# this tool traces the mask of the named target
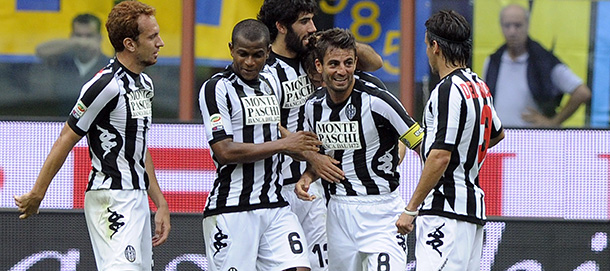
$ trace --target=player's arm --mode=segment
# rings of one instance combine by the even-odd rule
[[[505,136],[504,131],[505,130],[501,129],[500,133],[496,136],[495,137],[490,139],[490,142],[488,148],[490,148],[496,145],[502,140],[503,140]]]
[[[230,137],[214,143],[210,146],[214,153],[214,156],[220,164],[252,163],[269,157],[278,153],[284,153],[288,154],[309,151],[317,152],[319,150],[317,146],[321,144],[314,133],[303,131],[292,133],[285,137],[274,141],[269,141],[257,144],[253,143],[246,143],[234,142]]]
[[[383,60],[381,56],[375,52],[375,50],[369,45],[364,43],[356,42],[356,49],[358,60],[356,64],[356,69],[364,71],[375,71],[379,69],[383,66]]]
[[[311,201],[315,199],[315,195],[312,195],[308,194],[308,189],[309,191],[310,184],[317,180],[318,176],[310,170],[309,165],[307,169],[303,174],[302,174],[299,180],[296,184],[295,187],[295,191],[294,191],[299,199],[306,201]]]
[[[337,166],[340,162],[333,158],[327,155],[312,151],[306,151],[302,152],[294,152],[289,154],[292,158],[298,161],[308,161],[308,169],[314,176],[314,180],[319,177],[331,182],[339,182],[344,179],[344,172]],[[290,133],[287,129],[280,125],[279,127],[283,138],[288,136]]]
[[[406,155],[406,151],[407,147],[406,146],[403,142],[399,140],[398,143],[398,148],[399,160],[398,164],[400,165],[404,159],[405,155]],[[415,150],[419,153],[419,151],[417,151],[420,148],[417,148],[413,150]]]
[[[418,183],[414,192],[406,207],[407,210],[416,211],[423,202],[425,198],[429,193],[437,184],[449,164],[451,157],[451,152],[443,149],[432,149],[426,159],[423,170]]]
[[[59,136],[53,145],[41,169],[34,185],[29,192],[20,196],[14,196],[14,199],[20,213],[19,218],[24,219],[34,214],[37,214],[40,204],[44,197],[52,180],[59,170],[60,170],[71,150],[82,137],[72,130],[72,129],[66,122]]]
[[[153,246],[157,246],[163,244],[167,240],[171,228],[170,219],[170,214],[168,204],[163,195],[157,180],[151,155],[147,149],[146,154],[146,160],[145,165],[147,174],[149,178],[149,183],[148,194],[157,208],[154,221],[155,223],[155,233],[152,239]]]
[[[443,149],[432,149],[429,154],[424,164],[424,167],[417,186],[405,209],[411,212],[416,212],[421,204],[422,204],[425,198],[436,185],[445,171],[451,159],[451,152]],[[399,233],[406,234],[413,230],[413,224],[414,216],[403,213],[400,217],[396,224]]]

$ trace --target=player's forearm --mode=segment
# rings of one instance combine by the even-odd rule
[[[224,164],[251,163],[265,159],[284,150],[282,139],[274,141],[270,141],[258,144],[249,143],[229,142],[220,146],[213,146],[214,155],[218,159],[219,163]],[[220,141],[214,145],[221,143]]]
[[[373,48],[367,44],[357,42],[356,45],[357,55],[358,59],[357,64],[357,69],[364,71],[375,71],[379,69],[383,66],[383,60],[381,56],[375,52]]]
[[[52,180],[63,165],[67,157],[74,146],[80,139],[81,137],[74,133],[70,127],[66,124],[65,124],[59,136],[53,145],[40,171],[36,181],[32,188],[31,192],[42,198],[45,194]]]
[[[154,169],[154,164],[150,153],[147,149],[146,156],[146,160],[145,165],[146,171],[149,177],[149,183],[148,194],[158,210],[160,208],[169,207],[163,195],[158,182]]]
[[[502,140],[504,139],[505,135],[503,129],[502,129],[499,135],[495,137],[490,139],[489,147],[488,148],[494,147],[496,145]]]
[[[425,162],[423,171],[417,186],[406,208],[411,211],[417,210],[431,190],[435,187],[448,166],[451,156],[451,152],[444,150],[435,150],[437,149],[431,151]]]

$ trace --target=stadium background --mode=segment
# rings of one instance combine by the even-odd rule
[[[556,53],[578,75],[586,80],[594,95],[590,107],[581,109],[564,125],[570,129],[547,130],[511,129],[507,131],[507,140],[491,151],[482,176],[491,223],[488,224],[481,270],[610,270],[610,252],[608,237],[610,230],[610,131],[603,129],[608,127],[610,96],[610,58],[608,33],[610,1],[561,0],[512,1],[492,0],[416,0],[415,97],[400,97],[421,105],[428,89],[436,83],[434,76],[429,74],[423,39],[423,23],[430,13],[440,9],[455,9],[472,21],[474,45],[472,68],[480,73],[484,59],[503,42],[497,16],[502,5],[512,2],[533,4],[530,35]],[[19,222],[11,197],[28,191],[66,116],[45,115],[38,103],[13,102],[0,90],[0,125],[0,245],[0,270],[94,270],[94,263],[82,212],[83,191],[89,167],[85,141],[79,143],[54,181],[42,206],[41,215]],[[155,249],[156,270],[204,270],[201,231],[201,210],[215,174],[197,111],[192,122],[177,123],[180,50],[181,44],[181,1],[142,0],[158,9],[157,17],[166,46],[161,50],[159,63],[148,70],[156,85],[155,124],[149,138],[162,189],[171,206],[173,229],[168,243]],[[17,77],[16,72],[38,62],[34,55],[35,45],[50,39],[69,36],[71,19],[78,13],[90,12],[105,19],[115,1],[57,0],[1,0],[0,9],[0,62],[9,68],[1,69],[0,81]],[[384,80],[394,93],[399,93],[400,1],[320,0],[321,13],[315,18],[319,29],[335,26],[351,29],[359,40],[371,44],[384,59],[384,67],[375,74]],[[231,62],[227,45],[233,25],[241,19],[255,16],[263,0],[197,0],[195,35],[196,88],[214,72]],[[400,168],[403,179],[401,190],[405,199],[415,186],[421,167],[417,157],[410,155]],[[409,237],[409,268],[413,268],[413,238]],[[112,56],[111,44],[104,38],[103,52]],[[420,109],[416,106],[415,118],[421,116]],[[22,96],[29,97],[26,89]]]

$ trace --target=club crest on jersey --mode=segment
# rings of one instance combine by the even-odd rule
[[[267,124],[272,123],[276,123],[280,122],[280,111],[279,104],[277,100],[276,96],[270,95],[263,95],[265,96],[260,96],[242,97],[241,100],[244,112],[245,121],[244,121],[246,125]]]
[[[133,118],[143,118],[152,116],[152,102],[153,92],[149,90],[143,89],[126,93],[128,103],[132,117]]]
[[[71,114],[74,118],[79,119],[86,112],[87,108],[83,102],[79,99],[77,103],[74,107],[71,112]]]
[[[325,149],[332,150],[360,149],[361,147],[359,128],[359,123],[355,121],[347,121],[343,122],[337,121],[333,121],[329,122],[316,122],[316,132]]]
[[[282,82],[282,85],[284,100],[283,108],[294,108],[299,107],[304,104],[314,91],[314,86],[310,82],[306,75],[303,75],[294,80]]]
[[[224,130],[224,127],[221,115],[217,113],[210,116],[211,130],[213,131],[217,131]]]
[[[345,111],[346,117],[351,120],[353,119],[356,114],[356,109],[354,105],[350,103],[346,106]]]

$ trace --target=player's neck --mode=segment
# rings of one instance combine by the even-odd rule
[[[126,68],[130,71],[134,73],[138,74],[142,73],[145,67],[145,66],[139,64],[135,57],[131,57],[131,55],[129,55],[124,51],[116,54],[117,60]]]
[[[287,48],[284,37],[279,35],[278,35],[275,40],[272,44],[272,50],[274,53],[283,57],[290,58],[295,58],[297,57],[297,53],[292,51]]]
[[[439,64],[439,70],[438,70],[440,79],[441,78],[443,78],[447,76],[456,70],[466,68],[465,66],[455,65],[447,64],[446,66],[443,62],[440,66]]]

